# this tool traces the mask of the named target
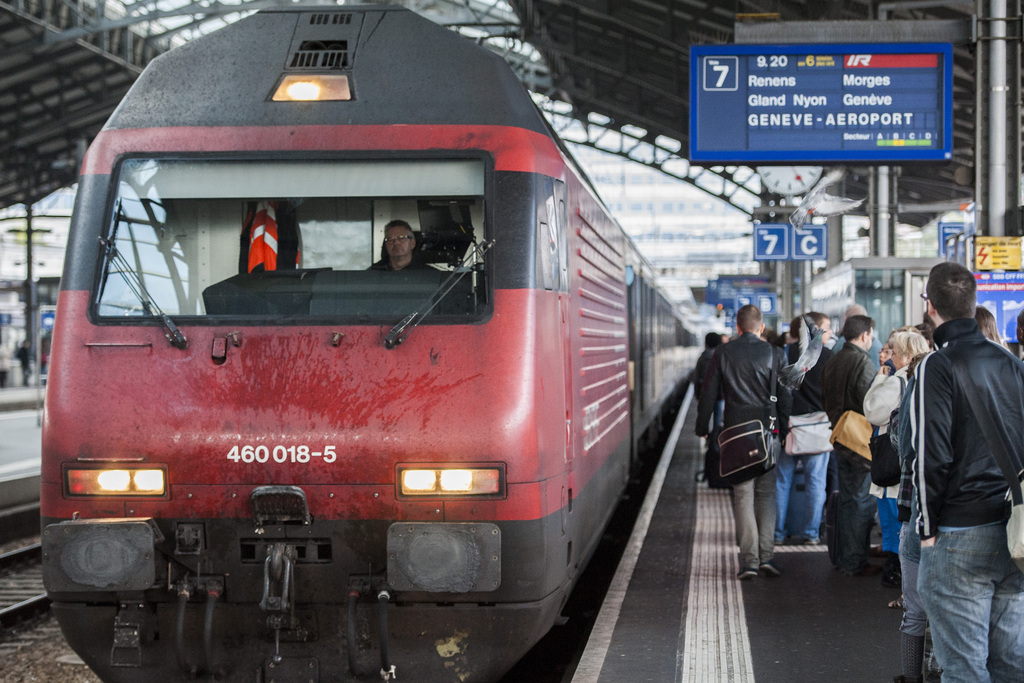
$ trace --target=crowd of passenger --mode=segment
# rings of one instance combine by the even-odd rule
[[[760,310],[748,305],[737,311],[735,337],[709,333],[693,377],[698,403],[696,435],[708,438],[703,477],[712,488],[732,488],[741,580],[783,575],[773,556],[776,543],[826,544],[835,569],[849,577],[879,576],[883,584],[901,591],[887,606],[905,611],[897,638],[902,668],[897,683],[917,683],[940,674],[924,669],[926,630],[930,632],[942,681],[1024,681],[1024,576],[1007,547],[1009,473],[1024,473],[1024,365],[1007,346],[990,311],[977,305],[975,277],[968,269],[946,262],[932,269],[924,292],[924,318],[894,329],[885,340],[877,339],[875,322],[859,304],[846,310],[836,336],[829,316],[812,310],[794,318],[783,336],[766,329]],[[759,414],[778,453],[775,467],[743,481],[735,474],[721,477],[719,434]],[[1024,310],[1017,318],[1017,338],[1024,340]],[[881,533],[881,545],[870,544],[876,522]],[[793,495],[802,468],[804,496]],[[828,509],[832,524],[822,521]]]

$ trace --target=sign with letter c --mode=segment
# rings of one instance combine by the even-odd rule
[[[793,231],[793,260],[827,260],[827,225],[808,225],[802,228]]]

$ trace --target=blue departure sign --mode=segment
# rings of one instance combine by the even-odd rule
[[[802,229],[793,229],[792,234],[793,248],[793,260],[827,260],[827,225],[805,225]]]
[[[777,294],[768,292],[760,293],[756,296],[756,304],[764,315],[778,315],[778,303]]]
[[[761,291],[745,290],[739,293],[735,300],[735,311],[746,305],[756,305],[763,315],[778,315],[778,299],[776,293],[765,290]]]
[[[949,260],[953,260],[959,263],[964,263],[963,255],[966,248],[964,240],[958,239],[952,244],[948,243],[953,239],[966,234],[966,224],[962,222],[950,223],[946,223],[941,221],[938,223],[939,239],[939,244],[938,255]]]
[[[762,223],[754,227],[754,260],[760,261],[765,260],[789,260],[790,256],[789,249],[789,235],[791,228],[789,224]]]
[[[760,261],[769,260],[827,260],[828,247],[827,236],[828,225],[805,224],[801,229],[794,229],[789,223],[762,223],[754,226],[753,234],[754,240],[754,260]]]
[[[952,158],[952,48],[951,44],[753,45],[699,46],[691,47],[691,86],[690,161],[698,162],[778,163],[791,162],[868,162],[943,161]]]

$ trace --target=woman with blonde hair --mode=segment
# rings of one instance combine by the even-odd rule
[[[927,342],[918,331],[894,331],[885,345],[891,350],[890,365],[884,362],[864,397],[864,413],[869,422],[878,427],[878,436],[887,435],[891,412],[899,407],[907,381],[906,367],[914,356],[928,351]],[[901,582],[898,557],[900,527],[896,502],[899,491],[898,483],[884,487],[872,481],[870,493],[878,498],[878,515],[883,537],[882,552],[891,553],[882,577],[883,585],[900,588]]]
[[[879,517],[883,530],[883,549],[889,519],[895,520],[897,559],[893,561],[899,569],[898,577],[890,573],[883,572],[883,582],[886,576],[902,590],[902,597],[889,603],[889,607],[903,607],[905,611],[901,626],[901,675],[894,680],[904,683],[922,680],[924,639],[926,620],[916,589],[919,554],[901,546],[900,539],[908,535],[909,510],[899,506],[898,501],[910,501],[911,477],[906,468],[909,463],[901,460],[901,479],[899,485],[883,488],[872,484],[872,493],[879,496]],[[908,331],[900,329],[890,337],[889,344],[893,350],[892,359],[897,371],[890,376],[881,369],[865,396],[865,414],[868,420],[887,433],[891,429],[901,437],[898,453],[902,450],[902,438],[898,424],[889,424],[894,409],[899,408],[906,390],[909,374],[930,350],[928,340],[918,330]],[[904,418],[902,409],[898,417]]]

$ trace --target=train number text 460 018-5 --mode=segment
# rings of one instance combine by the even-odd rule
[[[314,450],[308,445],[288,446],[277,445],[272,447],[265,445],[246,445],[240,446],[236,445],[227,453],[227,459],[235,462],[248,463],[266,463],[272,460],[277,463],[307,463],[315,459],[321,459],[326,463],[333,463],[337,458],[335,446],[325,446],[320,450]]]

